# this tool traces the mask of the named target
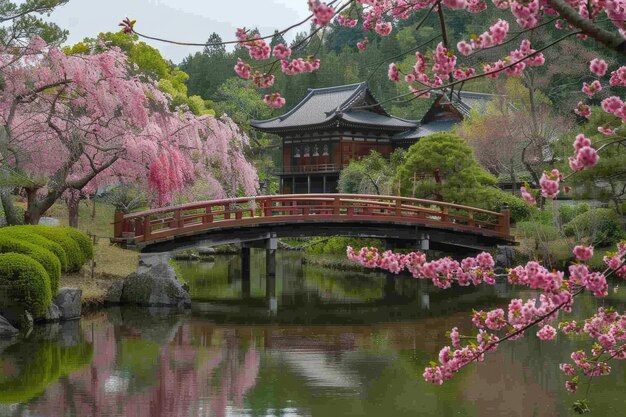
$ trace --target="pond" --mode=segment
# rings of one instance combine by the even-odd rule
[[[475,289],[459,288],[441,291],[422,281],[376,273],[363,273],[329,270],[302,264],[301,254],[278,252],[274,303],[265,299],[264,259],[261,252],[253,252],[250,283],[241,281],[239,259],[235,256],[219,256],[214,263],[187,263],[180,265],[194,300],[193,311],[184,313],[163,309],[109,308],[76,322],[37,328],[31,336],[10,346],[0,346],[0,416],[174,416],[439,416],[526,416],[549,417],[574,415],[570,405],[581,396],[568,395],[563,388],[565,378],[557,368],[577,346],[585,346],[585,341],[560,337],[554,342],[540,342],[535,336],[505,344],[484,363],[470,366],[453,380],[439,387],[424,383],[421,373],[446,342],[445,332],[456,325],[469,330],[471,307],[487,308],[506,303],[511,296],[532,296],[531,292],[520,293],[506,284]],[[595,379],[588,393],[593,416],[622,415],[626,406],[626,366],[615,362],[612,375]],[[580,318],[591,313],[599,302],[625,309],[624,289],[613,288],[607,300],[599,301],[591,297],[580,299],[573,315]]]

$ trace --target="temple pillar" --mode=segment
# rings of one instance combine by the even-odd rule
[[[311,179],[310,175],[307,175],[307,193],[310,194],[311,192]]]
[[[326,190],[326,175],[323,175],[323,193],[324,193],[328,192]]]
[[[241,249],[241,256],[240,254],[241,262],[241,289],[243,298],[250,298],[251,261],[251,248],[244,245]]]
[[[277,310],[276,287],[276,253],[278,240],[275,238],[271,238],[266,241],[266,297],[268,304],[270,314],[276,314]]]

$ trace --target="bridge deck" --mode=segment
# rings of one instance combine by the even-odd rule
[[[114,234],[116,241],[141,247],[183,236],[187,236],[216,231],[252,229],[261,225],[292,225],[353,223],[366,223],[388,228],[399,224],[441,229],[493,238],[499,241],[515,241],[510,234],[510,220],[508,208],[504,208],[500,213],[481,209],[437,201],[391,196],[342,194],[303,194],[248,197],[199,202],[129,214],[115,213]]]

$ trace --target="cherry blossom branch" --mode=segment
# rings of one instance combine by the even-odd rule
[[[571,25],[580,29],[585,34],[602,43],[609,48],[623,55],[626,55],[626,41],[623,37],[616,33],[610,32],[596,25],[590,20],[583,17],[573,8],[563,0],[547,0],[547,3],[565,20]]]

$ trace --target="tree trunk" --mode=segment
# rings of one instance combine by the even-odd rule
[[[13,225],[20,224],[25,219],[19,219],[14,207],[11,192],[8,187],[3,187],[0,191],[0,198],[4,212],[7,225]]]
[[[73,198],[69,198],[67,201],[69,226],[74,228],[78,228],[79,224],[79,209],[80,199]]]

